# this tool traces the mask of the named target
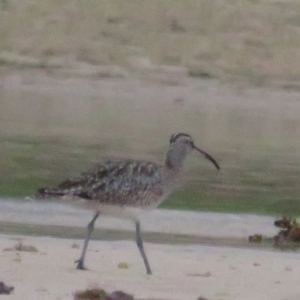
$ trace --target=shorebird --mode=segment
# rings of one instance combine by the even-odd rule
[[[97,166],[88,172],[82,173],[75,177],[66,180],[55,187],[39,189],[36,195],[36,199],[58,198],[61,202],[85,209],[89,209],[94,211],[94,216],[87,226],[87,231],[80,258],[76,261],[77,265],[77,269],[85,269],[84,263],[87,249],[90,238],[93,231],[95,222],[100,215],[106,215],[121,218],[130,219],[135,222],[136,236],[136,243],[143,259],[147,274],[152,274],[151,268],[144,250],[142,238],[141,239],[139,214],[149,211],[159,206],[178,185],[183,163],[188,154],[195,150],[203,155],[207,159],[212,162],[217,169],[221,169],[213,157],[196,146],[191,136],[185,133],[178,133],[172,135],[170,139],[169,148],[166,155],[165,164],[162,165],[152,162],[137,160],[125,160],[107,161]]]

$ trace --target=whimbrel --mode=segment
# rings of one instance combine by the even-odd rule
[[[200,153],[214,164],[218,170],[220,167],[214,158],[202,150],[195,146],[194,142],[190,135],[183,133],[179,133],[171,135],[169,147],[164,165],[146,161],[132,160],[107,161],[97,166],[92,170],[88,172],[82,173],[78,176],[68,179],[60,184],[56,187],[39,189],[35,197],[39,199],[50,198],[59,198],[62,202],[83,208],[93,210],[95,213],[93,218],[87,226],[87,232],[80,258],[76,261],[78,269],[84,269],[84,261],[90,237],[94,229],[94,224],[99,215],[107,215],[119,218],[126,218],[135,221],[136,237],[136,243],[143,259],[146,268],[147,274],[152,274],[148,260],[144,250],[143,243],[140,232],[140,226],[139,215],[144,212],[151,210],[159,206],[176,187],[179,181],[179,175],[184,161],[187,155],[194,150]]]

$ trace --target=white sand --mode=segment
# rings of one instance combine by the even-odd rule
[[[196,246],[179,246],[144,244],[154,273],[151,277],[146,275],[143,263],[134,242],[126,241],[109,242],[103,241],[92,241],[87,256],[86,264],[89,270],[83,271],[75,269],[74,260],[78,258],[80,249],[72,248],[73,242],[81,246],[83,241],[40,237],[23,237],[23,244],[32,245],[38,249],[39,253],[8,251],[1,251],[7,247],[13,247],[17,242],[13,236],[0,235],[0,280],[15,287],[15,292],[6,298],[12,300],[23,299],[73,299],[74,291],[91,287],[101,287],[108,291],[120,289],[133,295],[138,299],[161,299],[196,300],[200,295],[209,299],[263,300],[300,300],[300,294],[299,278],[300,272],[300,258],[298,253],[285,253],[278,251],[253,250],[224,247]],[[121,262],[126,262],[130,268],[120,270],[117,266]]]
[[[262,250],[198,245],[188,245],[176,246],[145,243],[146,250],[153,272],[153,276],[147,276],[142,260],[134,241],[91,241],[85,265],[89,268],[85,271],[76,270],[74,262],[79,256],[81,248],[71,248],[74,243],[82,246],[83,240],[20,236],[25,245],[33,245],[38,249],[39,253],[8,251],[1,251],[17,244],[16,235],[0,235],[0,280],[15,287],[14,294],[0,297],[12,300],[73,299],[73,292],[91,287],[99,287],[108,291],[121,290],[134,295],[136,299],[195,300],[200,296],[213,300],[300,300],[300,254],[296,252],[283,252],[271,249]],[[179,233],[203,236],[246,239],[250,234],[260,233],[271,237],[277,230],[273,225],[274,218],[265,216],[183,212],[161,210],[157,210],[142,217],[142,231]],[[50,204],[24,203],[0,200],[0,220],[38,224],[78,226],[85,226],[91,217],[91,212],[81,211],[58,205]],[[133,223],[122,220],[100,218],[97,227],[117,229],[134,230]],[[127,262],[129,269],[118,269],[119,262]]]

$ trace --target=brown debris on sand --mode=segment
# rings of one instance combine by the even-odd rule
[[[281,230],[273,238],[273,247],[282,249],[296,249],[300,247],[300,226],[296,219],[284,216],[282,218],[274,221],[274,225]],[[248,239],[249,243],[254,243],[261,244],[264,239],[269,242],[270,238],[265,238],[260,234],[249,235]]]
[[[275,221],[274,224],[277,227],[281,228],[283,230],[280,230],[278,234],[274,237],[274,247],[283,249],[284,248],[288,248],[300,246],[300,228],[299,224],[296,220],[295,218],[291,218],[283,217],[280,219]]]
[[[1,280],[0,285],[0,294],[10,294],[14,289],[14,287],[12,286],[8,286],[3,282]]]
[[[25,245],[20,241],[19,240],[18,244],[15,245],[14,248],[16,251],[31,252],[38,252],[37,248],[31,245]]]
[[[105,296],[108,294],[102,289],[94,288],[90,289],[88,289],[81,291],[77,291],[74,296],[74,300],[105,300]]]
[[[128,269],[129,267],[127,263],[125,262],[121,262],[118,264],[118,268],[121,269]]]
[[[121,291],[115,291],[105,297],[104,300],[134,300],[133,296],[125,293]]]
[[[260,234],[255,234],[253,235],[248,237],[248,241],[251,243],[261,243],[262,241],[262,235]]]
[[[90,289],[87,289],[83,291],[77,291],[74,296],[74,300],[134,300],[133,296],[125,293],[121,291],[115,291],[109,294],[105,293],[107,292],[102,289],[94,288]]]
[[[2,251],[7,252],[13,251],[26,252],[38,252],[37,248],[31,245],[25,245],[21,242],[23,241],[19,241],[14,247],[8,247],[3,249]]]

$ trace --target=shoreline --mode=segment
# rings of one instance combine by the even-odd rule
[[[196,237],[247,239],[249,235],[258,234],[265,236],[273,236],[279,231],[274,225],[275,217],[263,215],[247,214],[220,213],[206,212],[182,211],[163,209],[158,209],[141,215],[140,219],[143,232],[178,235]],[[19,226],[13,224],[23,224],[45,226],[44,232],[47,234],[46,226],[61,226],[66,229],[74,227],[78,228],[84,232],[87,225],[93,215],[93,211],[83,210],[55,202],[46,201],[42,203],[37,201],[14,199],[0,199],[0,219],[4,228],[5,223],[8,227]],[[133,232],[135,228],[132,221],[119,219],[102,216],[95,224],[95,229]]]

